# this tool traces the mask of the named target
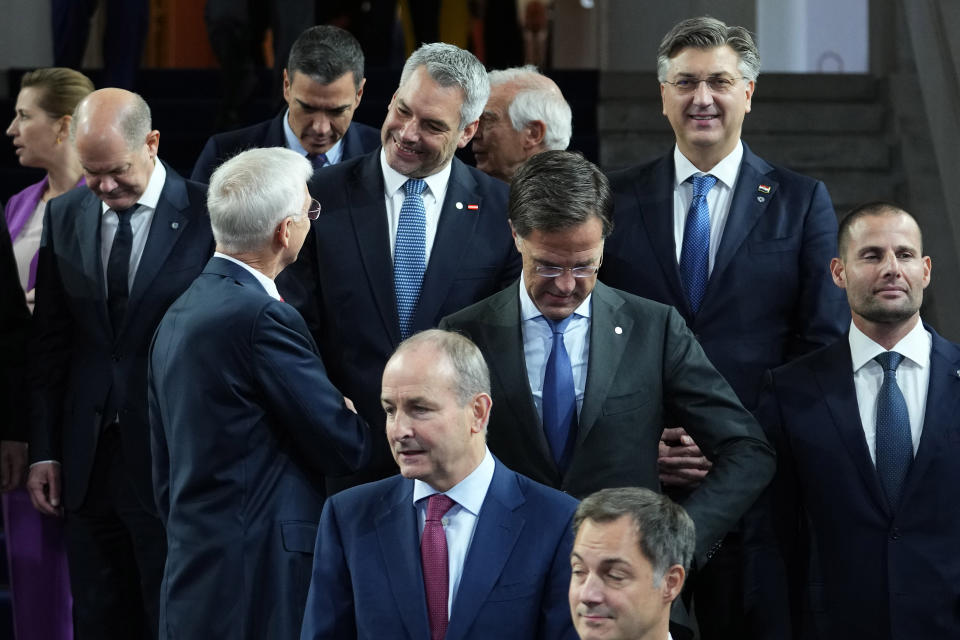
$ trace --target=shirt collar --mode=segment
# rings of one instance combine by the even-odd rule
[[[710,173],[731,190],[734,187],[739,170],[743,155],[743,149],[742,142],[738,140],[736,147],[724,158],[708,171],[702,172],[697,168],[680,152],[679,147],[675,145],[674,156],[676,187],[683,183],[694,175]]]
[[[467,476],[452,488],[443,493],[472,514],[478,516],[494,474],[495,466],[494,460],[488,448],[486,448],[484,457],[479,465]],[[413,504],[436,493],[440,493],[424,481],[414,479]]]
[[[922,369],[929,366],[932,338],[929,332],[923,327],[923,323],[919,319],[908,334],[901,339],[891,350],[899,353]],[[867,336],[851,321],[848,339],[850,344],[851,358],[854,372],[858,371],[875,357],[887,350]]]
[[[158,204],[159,198],[165,182],[166,172],[164,165],[158,158],[154,158],[154,166],[146,188],[134,205],[143,205],[155,210]],[[113,210],[110,206],[103,202],[101,209],[102,214],[107,212]]]
[[[293,131],[289,124],[289,107],[285,112],[282,120],[285,139],[287,148],[288,148],[304,156],[310,155],[309,153],[302,145],[298,137]],[[327,159],[328,165],[338,163],[342,155],[343,137],[341,137],[333,146],[324,153]]]
[[[253,275],[269,295],[276,300],[282,300],[274,281],[260,271],[245,263],[229,255],[219,252],[215,252],[213,257],[219,257],[236,264],[240,266]]]
[[[519,292],[522,322],[544,316],[530,297],[525,285],[524,273],[521,272],[519,287]],[[589,318],[591,314],[591,307],[592,291],[574,311],[573,315]]]
[[[384,180],[385,194],[388,198],[392,197],[398,191],[402,191],[403,185],[409,178],[390,167],[386,160],[385,151],[381,146],[380,153],[380,162]],[[440,171],[422,179],[426,182],[427,187],[434,196],[438,198],[439,194],[445,193],[447,183],[451,174],[452,166],[452,162],[448,162]]]

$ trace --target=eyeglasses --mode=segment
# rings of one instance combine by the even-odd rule
[[[549,278],[555,278],[561,276],[565,271],[570,271],[574,278],[586,278],[594,276],[598,271],[600,265],[595,265],[571,267],[565,267],[541,265],[535,265],[535,271],[539,276]]]
[[[718,94],[728,93],[733,89],[737,81],[746,78],[742,77],[711,76],[711,77],[701,79],[689,78],[682,78],[674,82],[664,80],[664,83],[671,85],[680,93],[692,93],[696,91],[701,83],[706,83],[710,92]]]
[[[315,199],[311,198],[311,204],[306,214],[310,220],[317,220],[320,214],[321,210],[321,204]]]

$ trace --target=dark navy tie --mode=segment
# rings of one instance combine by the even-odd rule
[[[706,290],[709,273],[710,229],[710,214],[706,196],[716,183],[718,179],[711,175],[692,176],[693,186],[693,197],[686,218],[679,265],[681,280],[693,314],[697,313]]]
[[[913,458],[913,451],[909,417],[905,400],[897,382],[896,371],[905,356],[892,350],[878,355],[873,359],[880,364],[884,371],[884,375],[877,399],[876,426],[876,467],[891,510],[896,510],[900,500],[906,476]]]
[[[412,332],[412,318],[417,303],[426,266],[426,213],[422,195],[426,185],[425,181],[420,179],[409,179],[404,185],[405,197],[400,210],[394,250],[394,283],[401,338],[405,340]]]
[[[547,360],[542,393],[542,414],[545,433],[554,459],[561,471],[565,470],[567,464],[576,426],[576,394],[571,363],[563,339],[563,334],[573,316],[572,315],[558,322],[545,318],[553,333],[551,351]]]
[[[119,333],[126,313],[129,291],[129,267],[132,249],[132,231],[130,219],[139,206],[135,205],[125,210],[114,210],[118,217],[118,226],[113,241],[108,259],[107,272],[107,299],[110,318],[113,329],[115,335]]]
[[[323,153],[316,154],[308,153],[306,157],[312,164],[315,171],[320,169],[325,166],[328,162],[327,156]]]

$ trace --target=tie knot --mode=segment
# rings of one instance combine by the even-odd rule
[[[409,196],[413,195],[420,196],[426,187],[425,181],[421,179],[408,179],[404,184],[405,195]]]
[[[547,322],[550,328],[554,334],[563,334],[568,326],[573,317],[573,313],[571,315],[559,321],[553,320],[544,316],[544,318]]]
[[[895,372],[904,358],[903,354],[893,351],[887,351],[876,356],[874,360],[880,364],[884,371]]]
[[[326,165],[328,161],[327,156],[323,153],[314,154],[309,152],[306,157],[311,162],[315,169],[319,169]]]
[[[430,496],[428,500],[426,520],[431,521],[436,521],[441,519],[454,505],[455,501],[450,498],[446,495],[441,493],[437,493]]]
[[[139,206],[138,204],[134,204],[134,205],[126,209],[113,209],[120,219],[128,218],[136,211]]]
[[[699,175],[693,176],[693,197],[706,196],[715,185],[718,179],[715,176],[707,174],[708,175]]]

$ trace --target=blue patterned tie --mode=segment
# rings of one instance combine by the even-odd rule
[[[422,194],[427,184],[420,179],[409,179],[404,184],[405,197],[401,207],[395,243],[394,264],[394,282],[401,337],[405,339],[411,334],[413,314],[417,303],[426,266],[426,214]]]
[[[563,339],[563,334],[573,316],[572,315],[558,322],[545,318],[553,333],[552,346],[546,365],[542,394],[542,410],[544,430],[554,459],[561,471],[564,471],[569,461],[573,440],[572,436],[576,429],[576,394],[571,363]]]
[[[319,170],[326,165],[328,161],[327,156],[323,153],[316,154],[308,153],[306,157],[310,161],[313,166],[315,171]]]
[[[679,264],[681,280],[689,301],[691,309],[694,314],[698,312],[707,286],[708,276],[710,241],[710,214],[706,196],[716,183],[718,179],[711,175],[693,176],[693,197],[687,214]]]
[[[873,359],[880,364],[884,371],[884,377],[877,397],[876,430],[876,467],[891,510],[897,510],[906,476],[913,458],[913,451],[909,417],[905,400],[897,382],[896,371],[905,356],[892,350],[878,355]]]

